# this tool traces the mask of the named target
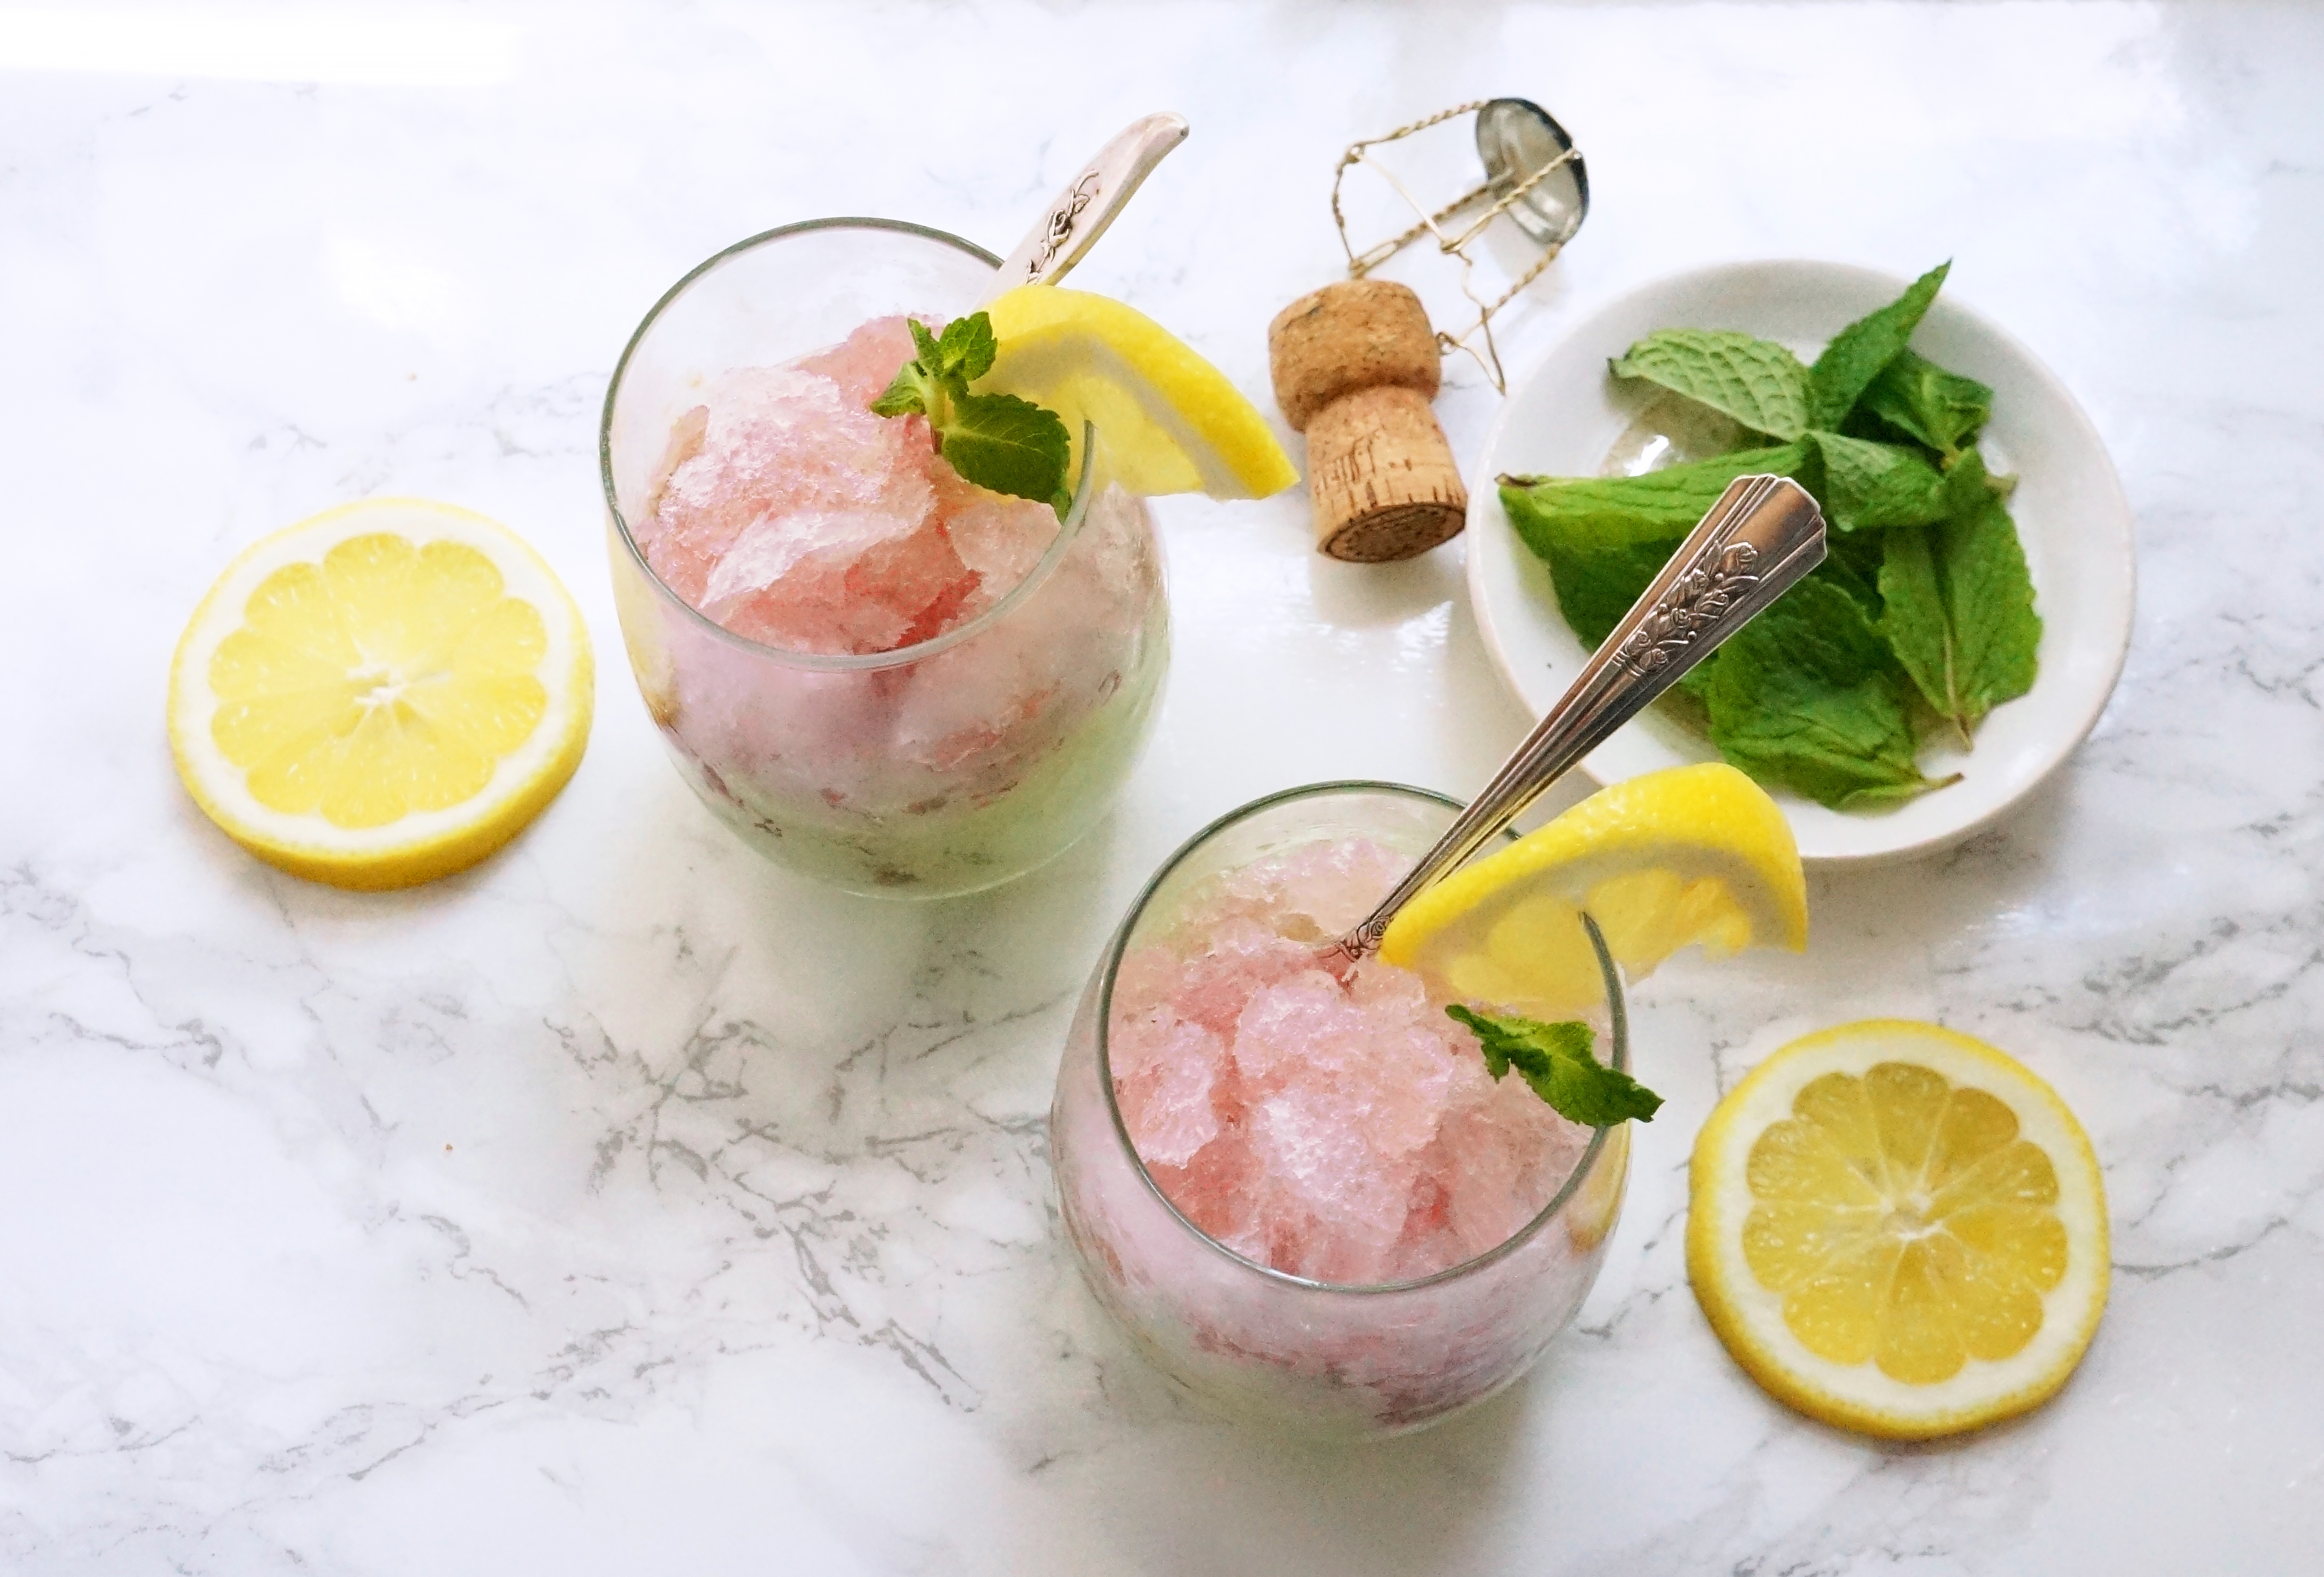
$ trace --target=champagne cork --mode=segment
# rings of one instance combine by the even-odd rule
[[[1318,549],[1328,556],[1363,563],[1408,558],[1435,547],[1462,530],[1468,501],[1454,457],[1429,404],[1442,380],[1439,348],[1421,302],[1407,287],[1381,280],[1335,282],[1289,305],[1269,325],[1270,360],[1276,395],[1288,422],[1307,436],[1311,499]]]

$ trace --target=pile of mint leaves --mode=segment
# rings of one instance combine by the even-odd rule
[[[1681,707],[1692,706],[1721,755],[1763,784],[1780,784],[1824,805],[1850,810],[1888,807],[1957,779],[1926,778],[1916,764],[1923,743],[1941,731],[1966,747],[1987,711],[2032,687],[2041,627],[2022,546],[2006,504],[2015,480],[1989,475],[1976,443],[1991,413],[1992,390],[1917,355],[1907,343],[1946,278],[1949,263],[1919,278],[1898,300],[1840,331],[1810,367],[1780,345],[1736,332],[1668,328],[1650,335],[1609,364],[1614,378],[1652,383],[1728,417],[1752,435],[1751,447],[1628,478],[1500,477],[1500,498],[1520,538],[1548,566],[1562,613],[1585,643],[1600,645],[1735,476],[1773,473],[1795,479],[1817,498],[1829,526],[1827,560],[1680,682]]]

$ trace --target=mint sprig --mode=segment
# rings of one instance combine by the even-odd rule
[[[1498,1082],[1514,1067],[1539,1097],[1566,1119],[1592,1127],[1609,1126],[1627,1120],[1651,1120],[1663,1099],[1593,1055],[1594,1032],[1580,1020],[1550,1023],[1523,1018],[1486,1015],[1455,1004],[1446,1013],[1476,1034],[1489,1074]]]
[[[1010,394],[972,392],[969,384],[990,371],[997,356],[997,344],[987,312],[980,311],[949,322],[936,333],[916,319],[907,319],[918,355],[904,364],[870,410],[884,419],[920,413],[928,420],[938,452],[964,480],[993,492],[1049,503],[1062,520],[1070,507],[1071,495],[1065,485],[1072,447],[1065,423],[1055,412]]]

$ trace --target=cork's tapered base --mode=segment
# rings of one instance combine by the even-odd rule
[[[1454,458],[1425,395],[1406,386],[1381,385],[1345,393],[1313,416],[1306,429],[1314,521],[1319,549],[1330,557],[1358,562],[1378,562],[1417,556],[1460,533],[1469,501]]]

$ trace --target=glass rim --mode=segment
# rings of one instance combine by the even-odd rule
[[[754,234],[721,249],[688,271],[658,299],[631,335],[613,370],[601,410],[597,445],[603,500],[625,552],[658,594],[706,632],[725,644],[788,666],[813,671],[840,672],[877,670],[927,659],[976,637],[1016,610],[1048,578],[1083,530],[1096,490],[1094,425],[1084,421],[1081,466],[1068,511],[1041,558],[1005,595],[975,619],[913,645],[875,653],[814,653],[770,645],[729,630],[677,594],[646,558],[620,505],[612,464],[612,420],[627,369],[643,340],[663,313],[698,280],[722,263],[761,245],[799,235],[837,229],[872,230],[912,235],[946,244],[999,270],[1002,259],[973,243],[939,229],[906,221],[864,217],[836,217],[793,222]]]
[[[1176,849],[1140,889],[1102,955],[1095,1036],[1098,1076],[1115,1136],[1142,1184],[1176,1222],[1203,1245],[1241,1268],[1275,1282],[1305,1290],[1356,1296],[1405,1293],[1443,1284],[1477,1272],[1513,1254],[1557,1218],[1595,1168],[1610,1140],[1613,1126],[1594,1127],[1588,1145],[1563,1183],[1536,1215],[1495,1247],[1424,1277],[1383,1283],[1347,1283],[1325,1281],[1285,1271],[1250,1259],[1213,1238],[1182,1213],[1148,1172],[1120,1110],[1110,1064],[1111,1007],[1117,971],[1137,921],[1168,875],[1216,835],[1266,809],[1296,799],[1365,791],[1427,800],[1458,812],[1464,803],[1432,789],[1376,779],[1337,779],[1293,787],[1254,799],[1213,820]],[[1629,1065],[1626,986],[1596,922],[1584,910],[1581,916],[1605,983],[1609,1020],[1609,1061],[1617,1070],[1627,1072]],[[1503,835],[1513,841],[1517,835],[1511,828]]]

